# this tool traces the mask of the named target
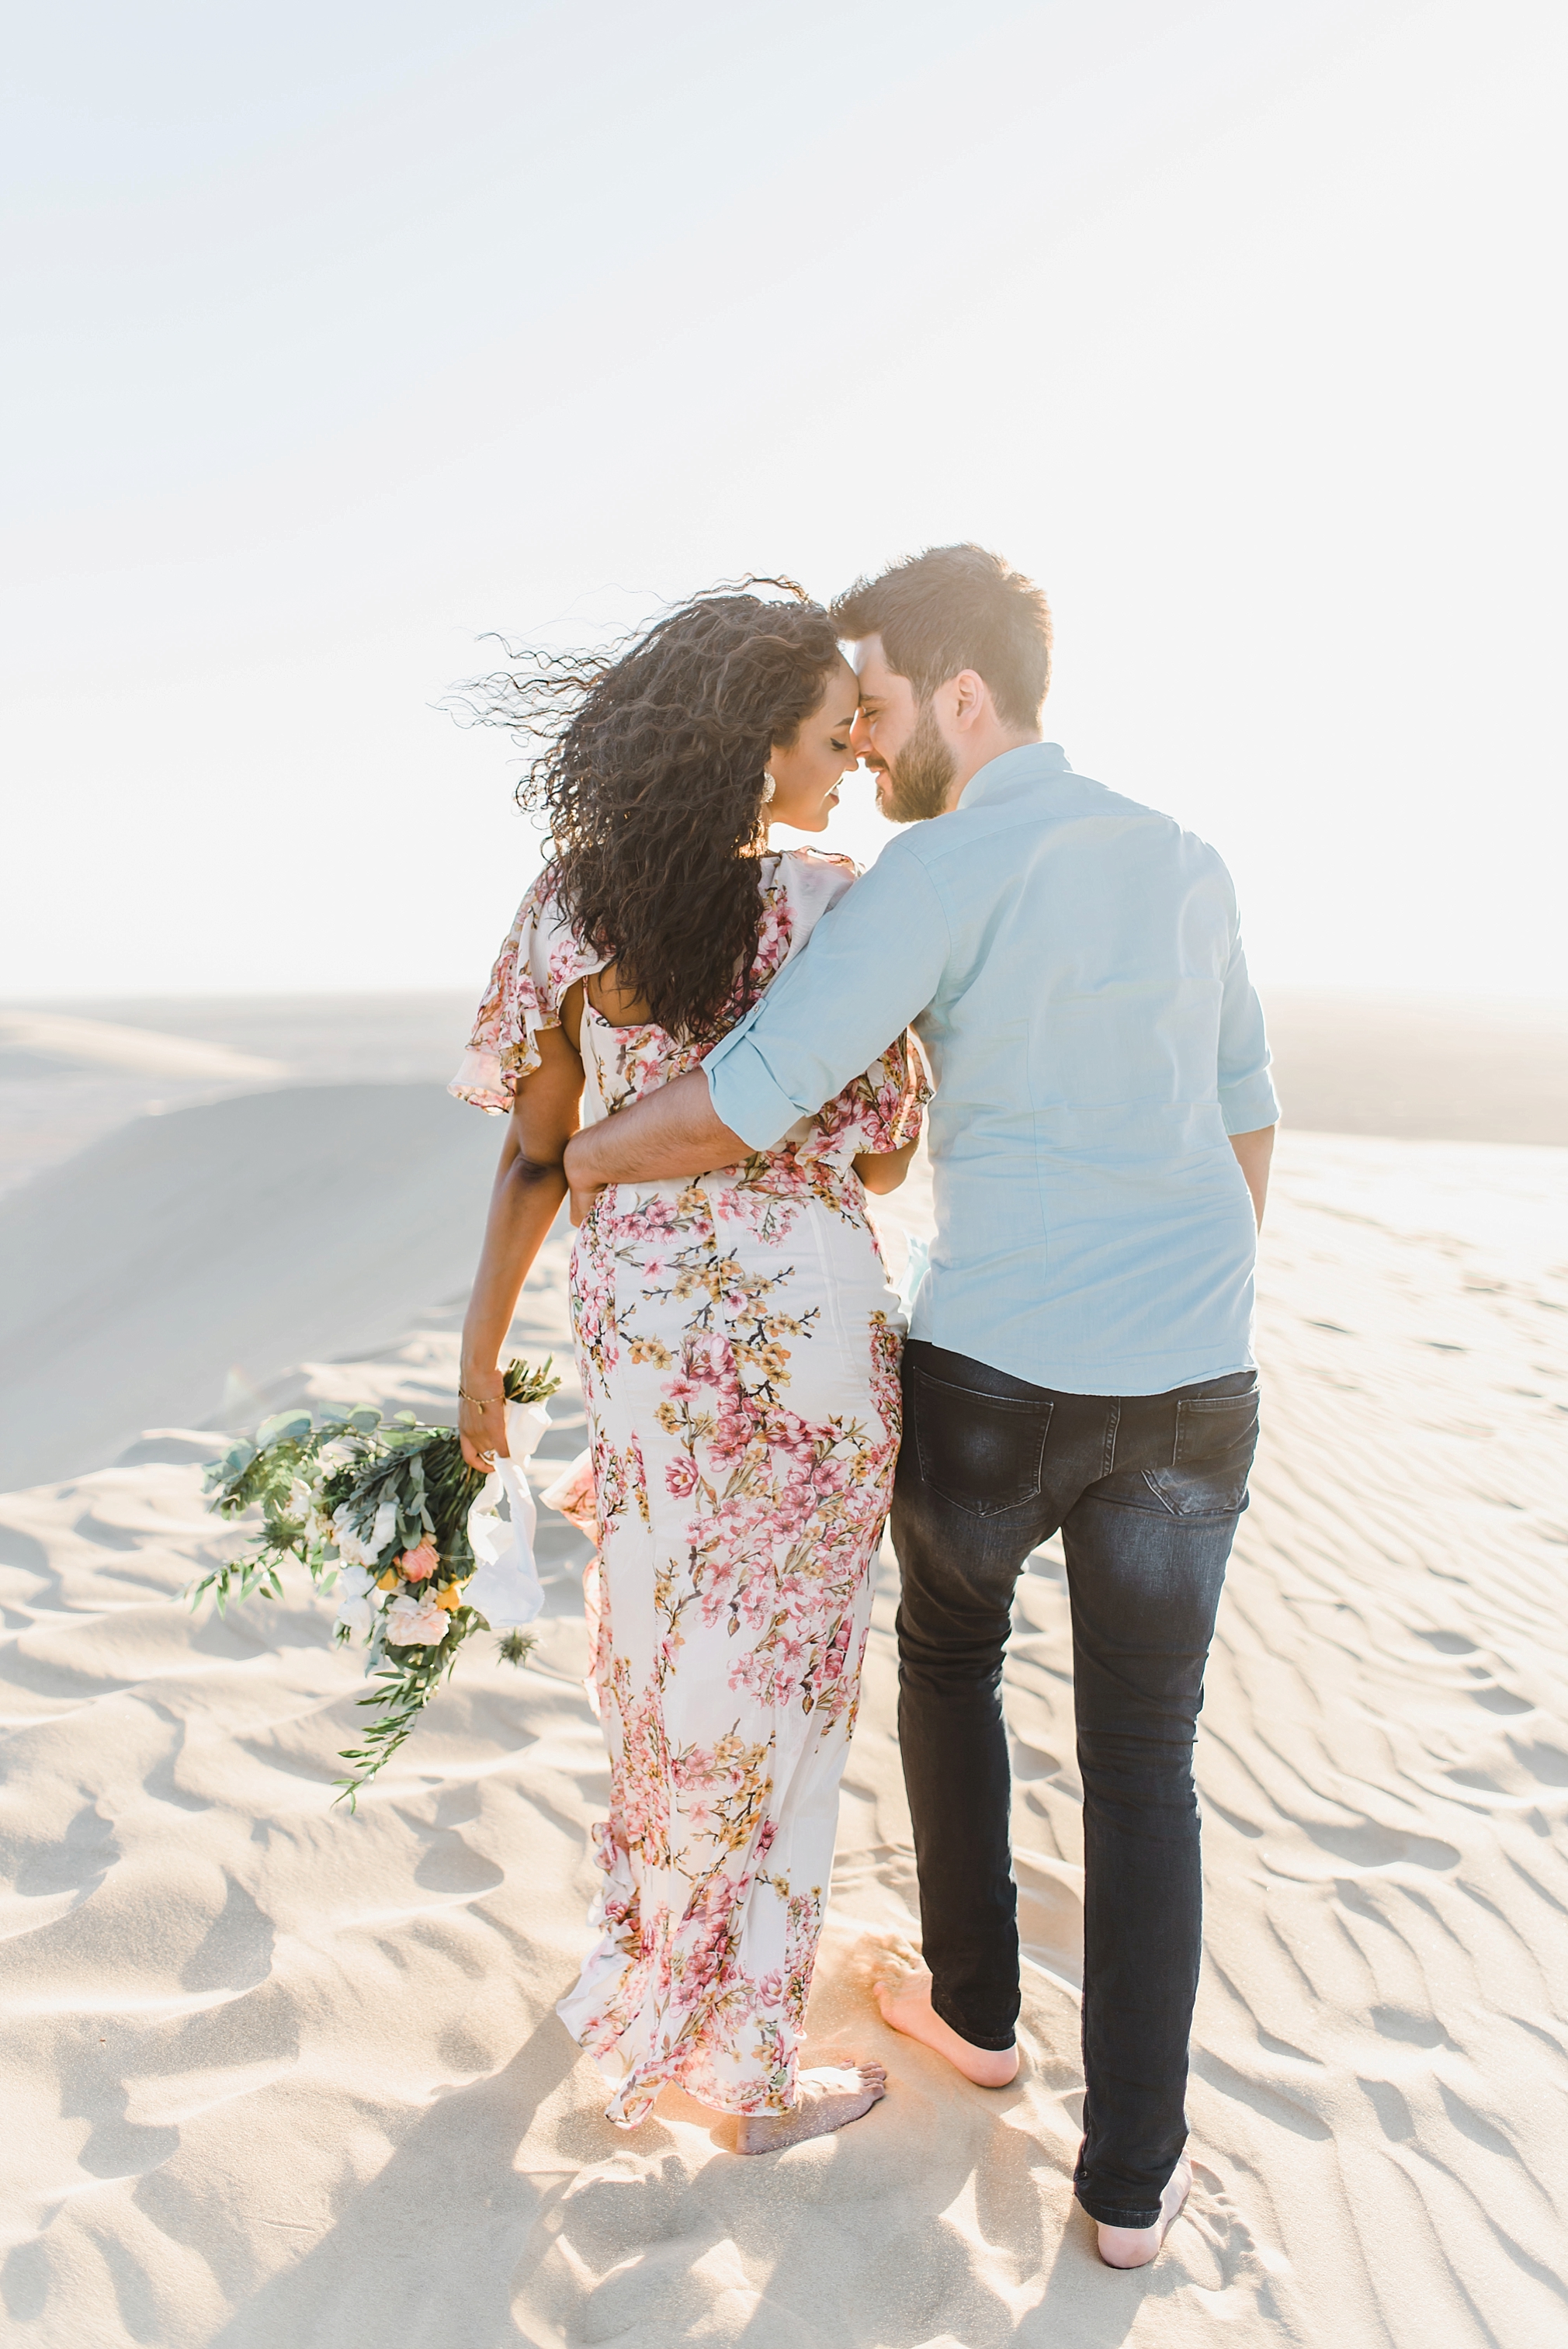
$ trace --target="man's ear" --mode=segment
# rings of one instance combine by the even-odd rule
[[[960,730],[969,730],[985,715],[990,700],[989,688],[977,672],[967,669],[958,673],[950,682],[949,689],[954,693],[954,722]]]

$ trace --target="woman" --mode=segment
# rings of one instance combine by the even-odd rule
[[[900,1319],[865,1211],[864,1194],[902,1182],[926,1094],[913,1047],[897,1039],[875,1065],[774,1150],[702,1178],[609,1189],[579,1228],[571,1271],[574,1343],[590,1424],[600,1555],[589,1577],[593,1679],[611,1764],[610,1818],[599,1829],[598,1939],[560,2013],[617,2085],[607,2116],[634,2127],[669,2082],[738,2120],[738,2149],[752,2154],[844,2126],[884,2093],[880,2065],[799,2071],[797,2055],[832,1858],[840,1781],[854,1718],[872,1576],[898,1451]],[[504,943],[455,1092],[510,1119],[463,1341],[459,1430],[471,1465],[506,1448],[499,1360],[521,1283],[566,1192],[562,1156],[572,1132],[692,1068],[757,998],[855,876],[847,860],[765,847],[769,823],[823,830],[847,770],[858,689],[824,613],[785,582],[789,602],[717,592],[671,612],[611,664],[551,663],[490,680],[485,714],[546,743],[531,767],[530,797],[549,813],[555,852]]]

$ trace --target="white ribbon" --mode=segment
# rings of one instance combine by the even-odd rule
[[[549,1424],[548,1408],[542,1403],[507,1403],[505,1417],[510,1456],[500,1456],[470,1509],[468,1535],[479,1565],[464,1589],[464,1600],[483,1615],[492,1630],[500,1630],[529,1625],[542,1611],[544,1597],[532,1550],[538,1514],[524,1469]],[[504,1491],[510,1505],[510,1524],[499,1518],[499,1504]]]
[[[906,1264],[898,1294],[906,1322],[912,1321],[918,1292],[930,1268],[930,1244],[926,1238],[918,1235],[910,1235]]]

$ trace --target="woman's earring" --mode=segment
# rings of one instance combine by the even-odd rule
[[[762,793],[762,801],[764,805],[772,801],[776,792],[776,781],[770,773],[765,771]]]

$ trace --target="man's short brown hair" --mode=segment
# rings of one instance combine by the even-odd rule
[[[1044,593],[997,556],[972,543],[926,550],[872,579],[860,579],[830,607],[840,636],[849,641],[879,636],[890,667],[911,681],[918,700],[924,703],[936,688],[966,668],[975,671],[989,686],[999,717],[1020,727],[1036,724],[1049,682],[1052,634],[1048,605]]]

